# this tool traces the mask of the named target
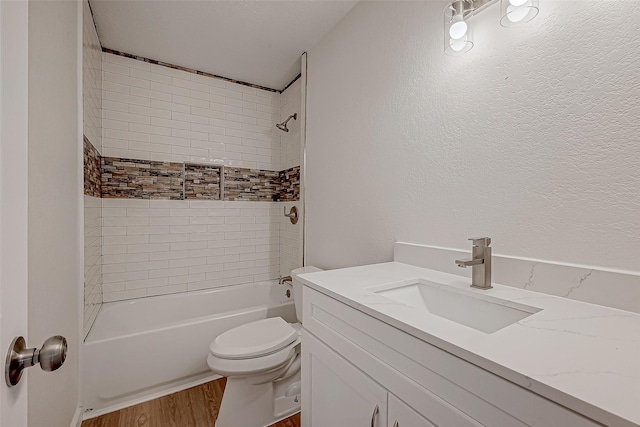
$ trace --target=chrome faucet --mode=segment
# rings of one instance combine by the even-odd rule
[[[490,246],[491,242],[491,238],[487,237],[467,239],[472,241],[472,259],[462,260],[457,260],[455,261],[458,266],[464,268],[472,265],[472,282],[471,287],[482,289],[491,289],[491,262],[492,260],[491,255],[492,249]]]
[[[282,275],[279,279],[279,284],[284,284],[286,282],[292,282],[292,277],[290,276],[286,276],[282,277]]]

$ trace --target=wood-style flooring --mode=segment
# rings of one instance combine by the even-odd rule
[[[84,421],[81,427],[214,427],[226,383],[226,378],[217,380],[133,406]],[[275,424],[270,427],[300,427],[300,415],[297,414]]]

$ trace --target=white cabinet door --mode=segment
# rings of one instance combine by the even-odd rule
[[[391,427],[437,427],[436,426],[407,405],[392,394],[388,394],[388,426]]]
[[[385,427],[387,419],[387,391],[324,344],[307,332],[303,330],[303,387],[303,427],[314,427],[363,426]]]

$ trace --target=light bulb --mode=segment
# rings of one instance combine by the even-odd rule
[[[451,49],[456,52],[459,52],[464,49],[467,43],[466,38],[467,37],[460,39],[455,39],[451,38],[449,42]]]
[[[455,22],[451,25],[449,29],[449,33],[452,39],[460,39],[466,35],[468,27],[466,22],[463,20],[459,20],[461,21]]]
[[[509,0],[509,3],[514,6],[516,7],[524,5],[529,0]]]
[[[527,16],[530,11],[529,7],[524,7],[508,6],[507,11],[507,17],[511,22],[516,23],[521,21]]]

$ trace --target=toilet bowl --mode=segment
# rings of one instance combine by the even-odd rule
[[[300,411],[300,339],[301,323],[290,323],[279,317],[274,317],[248,323],[222,333],[211,343],[207,362],[211,370],[228,378],[215,427],[265,427]],[[298,275],[322,270],[313,267],[303,267],[292,271],[293,292],[296,314],[299,322],[302,320],[301,283],[298,279]]]

